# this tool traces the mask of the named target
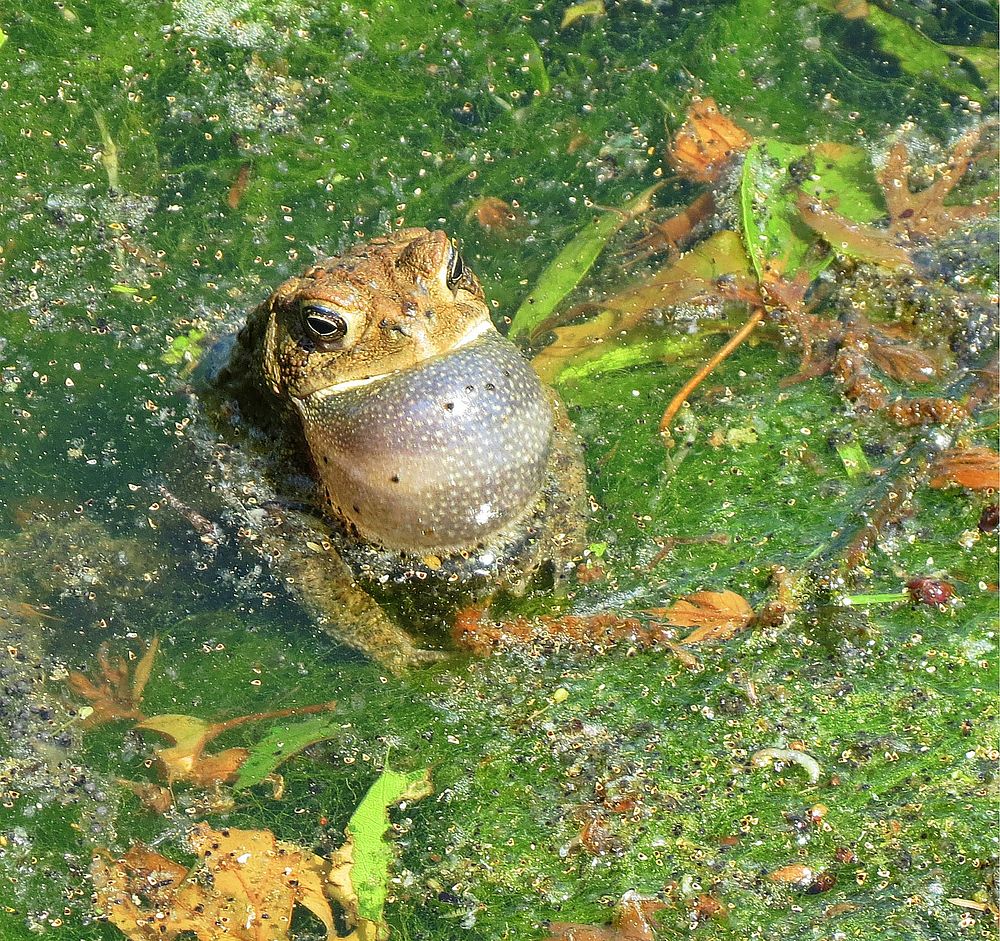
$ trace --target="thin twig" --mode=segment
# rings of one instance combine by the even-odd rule
[[[740,329],[700,368],[676,394],[667,407],[660,421],[659,430],[661,435],[665,435],[677,413],[691,394],[717,366],[725,360],[750,334],[763,319],[766,311],[758,306]]]

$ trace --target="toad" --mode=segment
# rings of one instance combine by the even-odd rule
[[[400,668],[423,656],[408,618],[392,618],[372,594],[422,583],[421,596],[434,602],[480,597],[504,590],[519,593],[546,567],[557,578],[570,569],[584,544],[585,480],[581,448],[559,397],[542,383],[520,351],[494,328],[481,284],[444,232],[411,227],[354,247],[339,256],[323,259],[278,287],[248,318],[214,384],[237,404],[241,419],[300,463],[312,483],[306,517],[293,526],[294,536],[270,551],[308,608],[333,632],[390,667]]]

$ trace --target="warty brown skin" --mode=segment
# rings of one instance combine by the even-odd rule
[[[218,382],[238,400],[245,415],[277,415],[279,425],[297,426],[323,492],[324,510],[342,523],[365,560],[362,567],[379,579],[379,551],[441,560],[443,572],[490,574],[511,588],[549,559],[563,569],[583,545],[585,484],[580,446],[557,397],[543,385],[520,352],[494,329],[480,284],[443,231],[408,229],[356,246],[338,257],[324,259],[282,284],[250,317]],[[325,580],[309,572],[296,579],[314,593]],[[329,591],[340,594],[343,577]],[[360,568],[341,550],[348,566]]]

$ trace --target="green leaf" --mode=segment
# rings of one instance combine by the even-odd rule
[[[233,790],[238,791],[259,784],[279,766],[312,745],[336,737],[340,730],[340,723],[329,716],[316,716],[297,723],[272,729],[267,736],[255,745],[242,765]]]
[[[755,142],[747,153],[739,189],[741,222],[747,249],[759,279],[770,269],[790,279],[804,269],[813,278],[831,262],[832,254],[820,248],[816,235],[802,220],[797,204],[800,192],[822,201],[851,222],[865,224],[884,217],[886,211],[867,153],[860,148],[836,143],[820,143],[813,146],[791,144],[771,139],[762,139]]]
[[[357,910],[360,917],[376,924],[381,923],[387,892],[389,869],[394,857],[392,846],[385,841],[384,836],[390,825],[388,809],[404,800],[417,800],[433,792],[429,770],[410,773],[386,769],[373,784],[353,814],[346,829],[349,839],[353,844],[353,864],[350,877],[357,896]]]
[[[872,469],[870,464],[860,444],[853,441],[836,444],[836,451],[842,462],[848,477],[852,479],[870,474]]]
[[[803,165],[809,154],[808,147],[774,140],[762,139],[755,142],[747,152],[739,186],[739,212],[746,248],[758,279],[765,280],[765,272],[772,271],[790,279],[805,268],[813,278],[831,262],[832,254],[817,250],[818,238],[802,221],[796,205],[799,189],[790,170],[793,164]]]
[[[891,15],[872,3],[866,20],[880,35],[884,50],[898,59],[901,69],[913,77],[935,80],[954,91],[978,100],[982,97],[982,92],[952,60],[945,49],[928,38],[904,21]]]
[[[583,1],[570,5],[564,12],[560,25],[560,29],[564,29],[586,16],[598,18],[606,15],[604,0],[581,0]]]
[[[879,35],[883,52],[896,58],[902,71],[915,78],[938,82],[951,90],[977,100],[983,98],[983,90],[976,86],[958,64],[953,61],[946,48],[933,41],[906,22],[872,3],[866,5],[865,20]],[[831,9],[836,9],[833,0],[826,0],[825,5]],[[974,59],[965,55],[963,50],[962,55],[977,65]]]
[[[655,337],[632,332],[624,337],[611,337],[602,346],[596,346],[590,351],[573,355],[550,381],[560,384],[579,382],[607,373],[654,363],[672,362],[699,354],[705,343],[705,333],[691,334],[677,334]]]
[[[805,193],[836,209],[839,214],[855,223],[864,224],[885,218],[887,210],[867,152],[863,148],[830,142],[816,144],[811,149],[812,171],[801,187]]]
[[[942,46],[949,54],[960,60],[964,60],[972,65],[975,69],[986,90],[993,95],[1000,93],[1000,82],[997,77],[1000,72],[1000,52],[995,48],[989,48],[973,46]]]
[[[534,288],[524,300],[514,315],[509,331],[509,337],[526,336],[551,314],[568,294],[579,284],[610,240],[631,218],[647,209],[652,195],[659,187],[659,183],[630,200],[619,210],[605,212],[593,220],[568,243],[542,273]]]

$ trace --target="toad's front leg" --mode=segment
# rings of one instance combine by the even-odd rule
[[[262,549],[271,559],[275,570],[289,588],[296,600],[322,629],[343,643],[360,651],[396,675],[410,668],[439,660],[446,656],[445,651],[421,649],[403,628],[394,622],[382,607],[357,582],[348,566],[326,539],[323,530],[303,514],[295,513],[285,518],[279,530],[269,530],[262,540]]]

